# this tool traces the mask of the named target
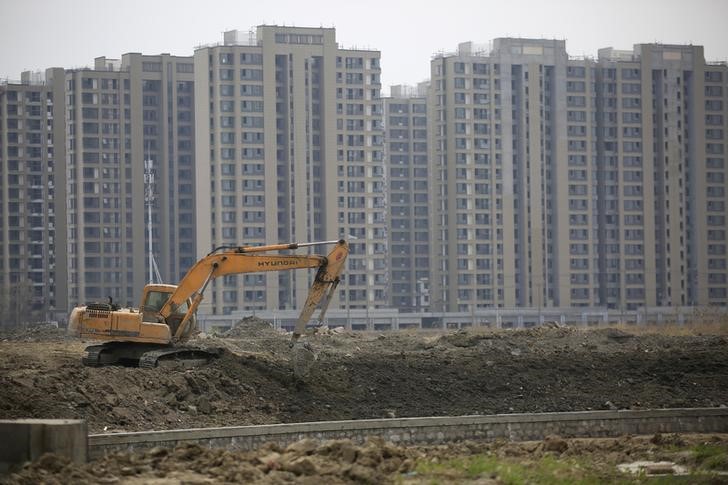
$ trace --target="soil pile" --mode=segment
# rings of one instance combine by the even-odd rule
[[[254,451],[246,452],[204,448],[196,445],[183,445],[174,449],[156,448],[141,453],[117,453],[81,466],[72,464],[54,455],[45,455],[4,480],[10,484],[61,483],[125,483],[129,484],[166,483],[321,483],[334,484],[363,483],[499,483],[510,482],[508,471],[498,467],[464,470],[464,477],[452,475],[471,457],[479,457],[482,463],[486,460],[501,460],[527,467],[545,458],[576,464],[575,468],[589,474],[587,482],[611,482],[624,477],[616,472],[617,464],[647,459],[679,464],[688,470],[700,466],[700,453],[682,450],[711,449],[719,451],[728,448],[728,435],[656,435],[652,437],[626,437],[614,439],[563,439],[553,435],[544,441],[513,443],[501,442],[485,443],[465,442],[439,446],[421,447],[396,446],[378,439],[370,439],[360,445],[348,440],[323,441],[302,440],[284,448],[270,443]],[[547,478],[555,479],[554,468],[549,468]],[[724,461],[718,464],[721,471],[728,464]],[[455,466],[437,467],[448,462]]]
[[[74,338],[67,335],[65,328],[59,328],[57,324],[44,323],[14,328],[4,329],[0,334],[0,342],[10,341],[15,342],[27,342],[56,341],[71,340]]]
[[[323,332],[306,338],[317,357],[304,380],[294,378],[289,337],[258,321],[248,321],[240,336],[201,339],[198,343],[228,348],[223,357],[195,369],[171,367],[144,369],[119,367],[85,368],[80,362],[84,346],[81,342],[52,338],[44,341],[0,340],[0,418],[86,418],[91,432],[122,431],[352,419],[506,413],[678,407],[709,407],[728,405],[728,337],[642,334],[618,329],[545,328],[488,332],[481,329],[443,333],[377,333]]]
[[[269,338],[279,336],[281,333],[274,328],[271,322],[252,316],[243,319],[238,322],[231,328],[223,333],[221,336],[227,338],[242,338],[246,339]]]

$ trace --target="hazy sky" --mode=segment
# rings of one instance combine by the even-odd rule
[[[728,0],[605,0],[598,2],[587,0],[434,0],[428,1],[334,0],[177,0],[173,1],[137,0],[116,1],[94,0],[0,0],[0,78],[19,79],[21,70],[39,70],[54,66],[69,68],[91,66],[95,57],[118,58],[124,52],[151,54],[166,52],[177,55],[191,55],[197,45],[222,42],[222,31],[236,29],[246,31],[259,24],[336,27],[338,43],[345,47],[368,47],[382,52],[382,82],[386,91],[391,84],[414,84],[429,77],[429,60],[435,52],[456,50],[458,43],[471,40],[479,44],[504,36],[566,39],[567,52],[573,56],[595,56],[600,47],[631,49],[634,43],[690,43],[704,45],[707,60],[728,61]]]

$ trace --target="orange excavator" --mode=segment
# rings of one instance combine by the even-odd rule
[[[218,354],[221,349],[208,349],[183,345],[197,332],[196,311],[202,300],[205,289],[214,278],[232,274],[280,271],[310,268],[318,269],[293,333],[292,344],[297,343],[314,311],[320,307],[320,320],[322,320],[339,282],[349,250],[347,241],[332,241],[218,248],[197,262],[177,285],[149,284],[144,287],[140,308],[122,308],[112,303],[92,303],[74,308],[69,319],[68,333],[82,339],[100,340],[104,343],[87,347],[83,362],[87,366],[118,364],[155,368],[161,360],[178,359],[195,361],[208,360]],[[324,244],[336,245],[327,255],[270,254],[277,251],[291,250]]]

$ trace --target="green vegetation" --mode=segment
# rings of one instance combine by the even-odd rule
[[[616,467],[617,463],[612,463],[598,455],[560,456],[551,453],[543,454],[538,453],[531,457],[516,456],[512,457],[497,457],[491,454],[479,454],[442,460],[422,459],[417,463],[414,472],[399,478],[401,483],[424,483],[433,484],[468,483],[484,479],[493,479],[500,483],[512,485],[531,484],[559,485],[564,484],[620,484],[643,483],[659,485],[706,483],[728,483],[728,475],[723,475],[728,469],[728,447],[724,444],[701,444],[691,447],[669,446],[669,454],[675,453],[676,460],[691,471],[688,475],[676,476],[664,476],[630,475],[619,472]]]
[[[581,458],[559,458],[553,455],[546,455],[534,460],[499,458],[487,455],[474,455],[469,457],[456,458],[439,463],[427,461],[418,463],[415,469],[420,479],[424,479],[425,483],[439,484],[452,483],[463,483],[480,478],[496,478],[502,483],[515,485],[520,484],[535,483],[547,485],[592,484],[609,482],[614,483],[628,483],[627,479],[622,481],[615,471],[609,471],[606,475],[590,465],[588,460]]]
[[[693,456],[697,467],[706,470],[724,471],[728,472],[728,446],[704,443],[705,444],[699,444],[692,448]]]

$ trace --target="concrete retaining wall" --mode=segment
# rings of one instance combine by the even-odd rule
[[[87,432],[86,421],[80,420],[45,419],[23,419],[19,420],[0,420],[0,474],[4,473],[13,467],[19,466],[26,462],[36,460],[46,453],[54,453],[68,458],[76,463],[85,463],[87,458]]]
[[[267,442],[274,442],[284,445],[306,438],[321,440],[346,438],[361,443],[369,436],[376,436],[397,444],[436,444],[464,440],[491,440],[503,438],[513,441],[538,440],[552,434],[568,437],[605,437],[629,434],[678,433],[728,433],[728,408],[697,408],[691,409],[631,410],[448,417],[439,417],[334,421],[268,425],[89,435],[89,452],[92,458],[114,451],[146,449],[156,446],[171,447],[181,443],[195,443],[205,446],[247,450],[254,449]]]

